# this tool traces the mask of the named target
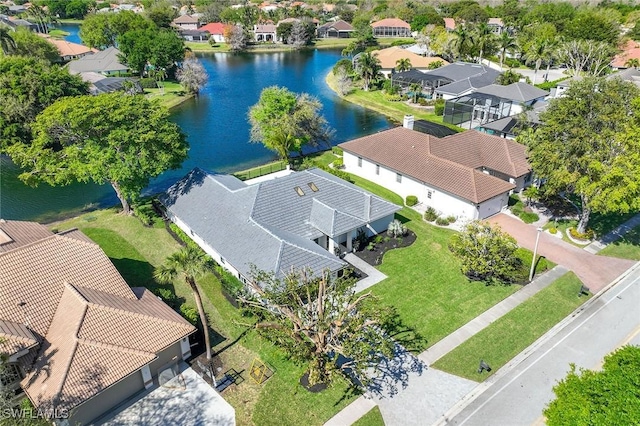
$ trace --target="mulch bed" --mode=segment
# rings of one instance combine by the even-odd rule
[[[354,254],[361,259],[371,265],[375,266],[382,263],[383,255],[388,251],[397,248],[407,247],[414,243],[417,237],[413,231],[409,230],[405,236],[398,238],[392,238],[387,236],[387,231],[378,234],[382,239],[382,241],[378,243],[374,243],[373,251],[368,249],[368,244],[364,245],[364,247],[360,247]],[[368,243],[374,241],[376,237],[369,238]]]
[[[305,373],[300,379],[299,383],[308,391],[312,393],[318,393],[326,389],[328,384],[324,383],[318,383],[314,385],[311,386],[309,382],[309,373]]]

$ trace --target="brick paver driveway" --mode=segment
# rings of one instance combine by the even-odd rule
[[[630,260],[595,255],[572,245],[558,238],[543,232],[540,236],[538,248],[538,254],[544,256],[555,263],[563,266],[573,271],[594,294],[600,290],[636,263]],[[533,251],[537,232],[536,227],[525,224],[519,220],[504,213],[500,213],[490,218],[488,222],[498,225],[517,240],[519,245]]]

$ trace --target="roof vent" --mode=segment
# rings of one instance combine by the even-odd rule
[[[14,241],[4,230],[0,229],[0,245],[1,245],[13,242]]]
[[[319,190],[319,189],[315,184],[314,182],[309,182],[308,185],[311,189],[314,192],[318,192]]]
[[[304,196],[305,194],[303,190],[298,186],[297,186],[294,188],[296,192],[299,196]]]

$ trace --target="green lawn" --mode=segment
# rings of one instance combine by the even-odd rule
[[[164,88],[144,89],[146,97],[151,100],[159,100],[161,104],[170,109],[178,105],[193,96],[185,93],[184,89],[178,82],[170,81],[159,82],[163,85]]]
[[[376,406],[361,418],[352,425],[355,426],[384,426],[385,424],[379,408],[380,407]]]
[[[321,39],[316,39],[314,42],[313,47],[320,48],[343,48],[348,46],[355,39],[351,38],[323,38]],[[380,47],[388,47],[393,43],[397,41],[406,41],[409,45],[415,41],[410,38],[379,38],[377,40]]]
[[[443,123],[443,117],[435,114],[432,109],[427,109],[411,106],[402,101],[393,102],[385,99],[381,90],[373,90],[365,92],[359,88],[355,87],[352,92],[342,98],[348,101],[378,112],[398,122],[402,122],[405,115],[412,115],[417,119],[421,119],[444,125],[453,130],[458,132],[464,129],[447,123]],[[326,75],[326,81],[330,88],[337,93],[335,82],[335,77],[331,71]]]
[[[194,52],[229,52],[229,49],[227,43],[217,43],[213,46],[207,42],[197,42],[185,41],[185,46],[189,49]]]
[[[254,178],[279,171],[285,170],[287,162],[279,160],[272,162],[266,164],[234,173],[234,176],[241,180],[246,180]]]
[[[251,320],[242,316],[221,294],[219,281],[211,274],[198,281],[204,295],[203,302],[212,327],[217,334],[212,337],[215,351],[222,351],[220,355],[227,366],[241,372],[245,382],[224,392],[224,397],[235,407],[238,425],[269,425],[298,424],[321,425],[352,401],[357,395],[347,394],[347,381],[341,381],[326,391],[318,394],[309,393],[298,385],[298,380],[306,368],[289,361],[283,352],[251,330],[246,332],[249,328]],[[145,227],[135,217],[119,215],[114,208],[89,213],[55,225],[55,229],[62,230],[77,227],[100,245],[129,284],[133,286],[159,287],[152,276],[154,268],[162,263],[167,256],[178,250],[179,246],[162,227]],[[261,386],[252,382],[248,375],[251,364],[256,357],[274,368],[276,374]],[[173,289],[179,299],[195,306],[189,287],[179,278],[171,285],[163,287]]]
[[[589,296],[577,296],[582,282],[570,271],[558,279],[550,285],[457,347],[435,363],[432,367],[476,381],[485,380],[583,303],[588,300]],[[490,373],[477,373],[478,364],[481,358],[493,368]]]
[[[640,260],[640,227],[636,227],[630,231],[622,238],[617,241],[610,244],[597,254],[599,255],[609,256],[634,260]]]
[[[61,39],[69,35],[71,33],[58,29],[52,29],[48,32],[51,37]]]

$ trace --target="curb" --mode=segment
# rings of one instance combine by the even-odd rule
[[[432,426],[443,426],[448,424],[449,420],[456,416],[494,384],[535,352],[540,347],[581,316],[580,314],[598,301],[607,292],[622,280],[640,268],[640,262],[638,262],[624,272],[587,301],[558,323],[548,331],[501,368],[492,376],[485,381],[481,383],[468,394],[460,400],[437,420]]]

